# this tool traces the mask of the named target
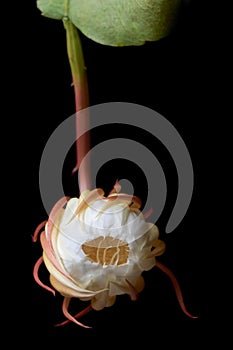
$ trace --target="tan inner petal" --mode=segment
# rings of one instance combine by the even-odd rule
[[[112,237],[110,236],[106,237],[100,236],[95,239],[82,244],[82,248],[83,252],[87,255],[88,259],[92,262],[98,263],[102,265],[119,265],[127,263],[129,251],[128,243]]]

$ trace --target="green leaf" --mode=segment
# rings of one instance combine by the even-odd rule
[[[61,19],[66,15],[74,25],[86,36],[94,41],[105,45],[116,46],[142,45],[147,41],[156,41],[168,35],[172,29],[176,21],[178,12],[181,4],[183,0],[37,0],[37,6],[41,11],[44,16],[56,19]]]

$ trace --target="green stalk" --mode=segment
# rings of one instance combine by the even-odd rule
[[[85,112],[85,117],[79,118],[78,112],[88,107],[89,105],[89,98],[87,78],[86,71],[81,43],[78,30],[67,17],[63,17],[63,22],[66,32],[67,51],[72,77],[74,89],[75,99],[76,123],[76,135],[78,135],[79,130],[83,130],[84,128],[88,131],[76,140],[76,165],[72,173],[79,171],[79,188],[80,192],[81,192],[87,189],[91,190],[90,164],[87,159],[80,169],[80,165],[83,159],[90,149],[89,119],[88,112],[88,108]]]

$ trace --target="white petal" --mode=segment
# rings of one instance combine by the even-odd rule
[[[75,212],[76,212],[80,201],[79,199],[74,197],[75,198],[72,198],[68,201],[63,215],[61,224],[64,225],[65,225],[70,222],[73,216],[74,218]]]

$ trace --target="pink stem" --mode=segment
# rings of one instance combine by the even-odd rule
[[[91,189],[90,170],[90,166],[88,158],[86,159],[84,164],[80,169],[80,164],[90,149],[89,122],[89,111],[88,113],[89,99],[88,86],[86,72],[83,55],[81,43],[79,36],[78,30],[68,19],[64,19],[63,23],[65,27],[67,35],[67,49],[70,66],[72,75],[75,97],[76,123],[76,135],[79,135],[79,133],[83,133],[80,137],[76,139],[76,165],[72,172],[73,173],[79,170],[79,188],[80,192],[81,192],[87,189]],[[77,114],[82,110],[84,110],[81,115]],[[87,130],[84,134],[82,131]]]

